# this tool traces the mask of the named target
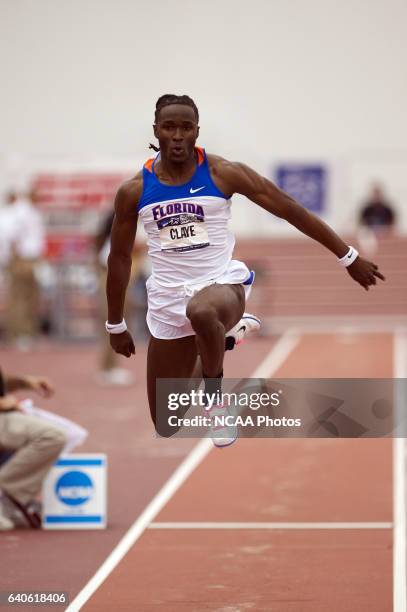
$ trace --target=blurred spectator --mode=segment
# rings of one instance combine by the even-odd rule
[[[35,391],[43,397],[50,397],[54,391],[50,382],[43,377],[25,376],[20,377],[5,375],[0,371],[0,458],[4,460],[0,466],[0,530],[9,530],[21,525],[36,527],[41,525],[40,508],[37,499],[43,480],[56,459],[66,445],[67,437],[62,429],[39,417],[24,413],[21,403],[12,392],[23,389]],[[6,453],[12,451],[11,456],[4,461]]]
[[[367,227],[375,231],[385,228],[393,229],[395,225],[396,219],[395,213],[392,207],[388,201],[381,186],[379,184],[375,184],[372,188],[369,196],[362,208],[360,214],[359,222],[361,226]]]
[[[28,349],[39,332],[39,288],[35,274],[35,268],[43,253],[45,245],[45,232],[42,217],[36,207],[38,200],[37,193],[33,189],[27,197],[18,197],[15,192],[10,192],[7,199],[7,205],[2,212],[2,249],[1,258],[6,267],[8,278],[8,289],[7,320],[8,334],[20,349]]]
[[[132,384],[134,380],[132,374],[128,370],[118,367],[117,364],[119,357],[113,350],[110,345],[110,339],[105,330],[105,322],[108,318],[106,292],[107,268],[107,262],[110,251],[110,236],[114,218],[114,209],[107,213],[95,238],[95,246],[97,259],[96,264],[98,272],[99,286],[99,311],[100,315],[99,328],[101,335],[101,348],[98,379],[101,384],[124,385]],[[136,242],[133,251],[130,284],[134,283],[140,274],[144,250],[143,246]],[[129,316],[129,300],[127,300],[125,306],[126,315]]]

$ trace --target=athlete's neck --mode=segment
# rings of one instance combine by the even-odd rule
[[[193,151],[188,159],[182,162],[173,162],[161,156],[155,165],[155,173],[160,182],[166,183],[172,185],[181,185],[189,181],[195,173],[197,163],[195,151]]]

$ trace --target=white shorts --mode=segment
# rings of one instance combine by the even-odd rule
[[[243,284],[247,300],[250,294],[254,278],[254,272],[249,270],[245,263],[232,259],[227,269],[220,277],[203,282],[186,284],[178,287],[165,287],[158,284],[151,275],[146,283],[148,298],[147,325],[152,336],[158,339],[177,339],[195,334],[190,322],[186,315],[186,307],[192,296],[205,287],[216,283],[221,284]]]

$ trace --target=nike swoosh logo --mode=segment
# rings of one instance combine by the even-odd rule
[[[203,186],[195,189],[191,188],[190,189],[190,193],[192,194],[197,192],[205,188],[207,186]]]

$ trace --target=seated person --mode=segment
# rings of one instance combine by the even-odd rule
[[[33,390],[43,397],[50,397],[54,391],[52,384],[45,378],[33,376],[13,376],[4,374],[0,369],[0,457],[11,451],[11,456],[0,464],[0,531],[10,530],[17,526],[25,524],[38,529],[41,525],[41,521],[37,499],[45,476],[66,445],[67,439],[63,430],[46,420],[24,412],[20,402],[12,392],[19,390]]]

